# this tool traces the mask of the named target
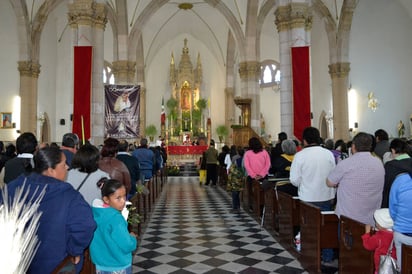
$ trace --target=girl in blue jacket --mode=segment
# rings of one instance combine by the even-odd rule
[[[132,232],[128,233],[128,226],[127,222],[120,212],[125,208],[126,198],[126,187],[120,182],[113,179],[103,179],[97,183],[101,189],[102,199],[95,199],[92,204],[93,215],[97,225],[90,248],[91,257],[93,262],[96,266],[96,274],[103,274],[116,273],[127,274],[132,274],[132,253],[136,248],[137,244],[136,235]]]

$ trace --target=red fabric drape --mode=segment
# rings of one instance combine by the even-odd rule
[[[81,140],[84,137],[84,141],[90,138],[91,91],[92,63],[92,46],[74,46],[74,98],[73,102],[74,106],[73,113],[73,119],[72,123],[73,127],[72,131],[78,135]],[[82,116],[83,118],[84,132],[84,136],[82,130]]]
[[[292,62],[293,90],[293,120],[294,124],[293,133],[295,137],[301,140],[303,131],[306,127],[311,126],[310,96],[310,86],[309,47],[306,46],[302,47],[295,47],[291,48]]]

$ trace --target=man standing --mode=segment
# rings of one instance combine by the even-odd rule
[[[375,225],[373,214],[375,210],[380,208],[382,199],[382,194],[384,183],[385,170],[381,160],[371,154],[372,136],[363,132],[359,132],[353,139],[351,148],[352,152],[352,156],[340,162],[336,167],[329,175],[327,181],[327,185],[333,188],[337,188],[337,203],[335,211],[336,215],[344,215],[359,222],[373,226]]]
[[[317,128],[311,127],[306,127],[303,132],[303,140],[304,148],[296,154],[292,162],[290,172],[290,182],[298,188],[298,195],[301,200],[315,204],[323,210],[331,210],[332,206],[332,201],[335,197],[335,189],[328,188],[325,184],[326,179],[331,170],[335,167],[335,160],[332,153],[328,150],[320,146],[320,134]]]
[[[217,171],[218,156],[218,152],[215,148],[215,141],[212,139],[210,142],[210,147],[206,150],[205,154],[206,160],[206,181],[205,185],[209,185],[211,179],[212,181],[212,186],[216,186],[218,176]]]
[[[300,152],[296,153],[291,165],[290,174],[290,182],[298,188],[298,195],[300,200],[310,203],[320,208],[321,211],[328,211],[332,210],[335,196],[335,189],[328,187],[325,183],[327,177],[330,172],[335,166],[335,160],[332,153],[328,150],[320,146],[321,140],[319,130],[313,127],[308,127],[304,129],[302,138],[304,147]],[[332,249],[322,249],[322,261],[325,263],[330,263],[334,258],[334,254]]]
[[[136,157],[131,156],[129,152],[129,146],[128,141],[124,140],[119,142],[118,147],[118,152],[116,156],[116,158],[124,163],[129,171],[131,179],[131,189],[129,193],[131,197],[132,196],[136,193],[136,184],[137,182],[140,178],[140,167],[139,162]]]
[[[25,132],[18,137],[16,141],[16,147],[18,155],[14,158],[6,162],[4,169],[4,183],[8,183],[16,178],[22,174],[26,174],[27,175],[33,171],[34,167],[34,162],[33,158],[38,146],[38,142],[34,134],[30,132]]]
[[[66,158],[66,163],[71,169],[71,163],[74,155],[77,151],[77,148],[79,144],[79,138],[77,134],[71,133],[67,133],[63,135],[61,149],[64,154],[65,154]]]
[[[142,183],[144,183],[144,180],[148,180],[152,178],[154,173],[155,168],[154,163],[155,165],[155,156],[152,150],[148,148],[148,141],[145,137],[140,140],[140,146],[136,149],[133,151],[132,156],[136,158],[137,158],[138,161],[140,165],[140,172],[142,179]]]

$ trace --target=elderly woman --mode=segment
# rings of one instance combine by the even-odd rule
[[[80,272],[82,265],[82,256],[85,250],[90,244],[96,224],[93,218],[92,211],[90,207],[79,192],[74,189],[70,184],[63,182],[66,178],[68,166],[66,164],[66,158],[63,152],[59,148],[53,147],[48,147],[39,150],[36,154],[34,158],[35,167],[34,172],[27,176],[22,175],[10,182],[7,186],[9,199],[13,199],[18,188],[22,188],[25,184],[28,194],[24,203],[29,204],[40,195],[41,190],[45,189],[45,195],[40,203],[39,209],[42,213],[39,222],[39,226],[37,234],[40,244],[27,273],[51,273],[58,265],[62,261],[68,256],[73,256],[73,261],[76,265],[77,272]]]
[[[295,142],[292,140],[286,140],[282,141],[281,146],[283,153],[280,155],[276,157],[272,158],[272,172],[276,178],[289,178],[290,171],[290,167],[295,154],[296,154],[297,150]]]

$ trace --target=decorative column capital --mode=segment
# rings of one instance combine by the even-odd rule
[[[307,3],[291,3],[285,6],[280,6],[276,9],[275,14],[276,20],[275,18],[275,23],[279,32],[286,31],[290,29],[299,28],[303,28],[306,30],[310,30],[312,27],[312,17],[310,9]]]
[[[290,3],[290,27],[291,29],[296,28],[303,28],[306,30],[311,29],[312,23],[312,18],[311,13],[309,7],[307,3],[298,3],[294,2],[296,3]]]
[[[331,64],[327,67],[329,67],[329,74],[330,74],[332,79],[335,78],[342,78],[347,77],[350,71],[350,63],[348,62],[342,62],[338,63]]]
[[[128,83],[133,82],[136,70],[135,68],[136,64],[136,62],[129,61],[125,60],[121,60],[117,61],[114,61],[112,64],[113,73],[117,82],[126,82]]]
[[[40,73],[40,69],[41,65],[39,63],[31,61],[19,61],[18,64],[18,69],[20,73],[20,76],[24,76],[34,78],[38,78]]]
[[[100,3],[96,3],[90,0],[76,0],[73,4],[69,4],[68,20],[71,27],[75,28],[79,25],[94,26],[98,28],[104,29],[107,22],[107,9],[105,5]]]
[[[288,5],[286,6],[280,6],[276,9],[275,14],[275,23],[277,27],[278,31],[278,32],[287,31],[289,30],[290,12],[290,6]]]
[[[258,81],[260,76],[260,63],[256,61],[245,61],[247,62],[243,62],[239,63],[239,70],[240,78],[242,79]]]

